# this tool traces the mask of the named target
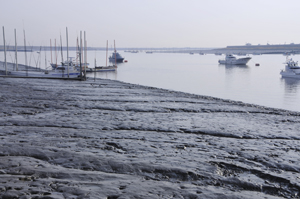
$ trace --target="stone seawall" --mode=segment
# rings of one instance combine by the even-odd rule
[[[31,79],[0,78],[0,198],[153,198],[297,198],[300,190],[300,174],[300,113],[270,108],[238,102],[130,84],[117,81],[99,79],[82,82],[74,81]]]

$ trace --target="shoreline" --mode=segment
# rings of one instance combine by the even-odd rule
[[[95,82],[90,80],[84,82],[55,80],[0,78],[1,89],[0,128],[0,196],[26,198],[32,197],[65,198],[159,198],[171,196],[175,198],[286,198],[297,197],[300,189],[299,177],[300,163],[299,149],[300,145],[300,113],[292,111],[267,107],[230,100],[126,83],[117,80],[99,79]]]

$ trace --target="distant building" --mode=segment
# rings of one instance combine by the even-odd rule
[[[257,44],[259,45],[253,45],[249,43],[245,44],[247,45],[237,46],[228,46],[225,48],[214,49],[213,48],[214,52],[219,52],[226,53],[230,52],[231,53],[247,53],[274,54],[288,54],[286,53],[293,54],[299,54],[300,52],[300,44],[293,44],[295,43],[289,44],[282,44],[270,45],[272,44],[263,45]]]

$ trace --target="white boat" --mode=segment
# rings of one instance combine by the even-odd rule
[[[251,58],[252,57],[246,57],[237,59],[236,57],[231,54],[227,54],[225,58],[225,60],[219,60],[218,62],[221,64],[239,65],[246,65]]]
[[[8,74],[8,75],[13,76],[22,76],[35,77],[54,78],[76,78],[80,76],[80,72],[77,70],[73,64],[72,60],[71,58],[69,62],[66,62],[61,65],[56,65],[51,64],[51,66],[52,70],[39,70],[41,71],[34,70],[30,69],[32,70],[13,71],[9,71]]]
[[[80,69],[80,63],[78,62],[74,62],[72,58],[74,57],[69,57],[69,60],[62,62],[61,61],[61,65],[59,65],[52,63],[50,64],[53,70],[54,70],[58,67],[64,66],[62,67],[71,66],[72,66],[76,68],[76,69]],[[88,69],[89,63],[81,63],[82,69],[83,67],[83,70],[85,65]]]
[[[300,79],[300,65],[299,67],[298,62],[293,61],[291,57],[291,59],[287,58],[287,60],[285,64],[286,64],[285,66],[285,70],[281,70],[280,74],[281,74],[282,77],[287,77],[296,78]]]

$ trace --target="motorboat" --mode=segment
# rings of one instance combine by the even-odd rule
[[[251,58],[252,57],[246,57],[237,59],[236,57],[231,54],[227,54],[225,58],[225,60],[220,60],[218,61],[220,65],[221,64],[237,65],[246,65]]]
[[[74,57],[69,57],[69,60],[67,60],[63,62],[61,62],[61,65],[56,64],[52,63],[50,64],[53,70],[54,70],[59,67],[63,67],[70,66],[70,67],[72,66],[78,70],[79,69],[80,71],[80,63],[78,62],[74,62],[72,58]],[[82,67],[84,71],[84,67],[88,68],[89,64],[90,63],[81,63],[81,67]]]
[[[123,62],[124,58],[117,52],[113,52],[113,54],[109,57],[109,61],[114,63],[117,62],[118,63]]]
[[[285,69],[280,71],[281,76],[284,77],[299,78],[300,80],[300,66],[298,65],[298,61],[296,62],[291,58],[287,58],[287,61],[285,62],[286,66],[285,64]]]

